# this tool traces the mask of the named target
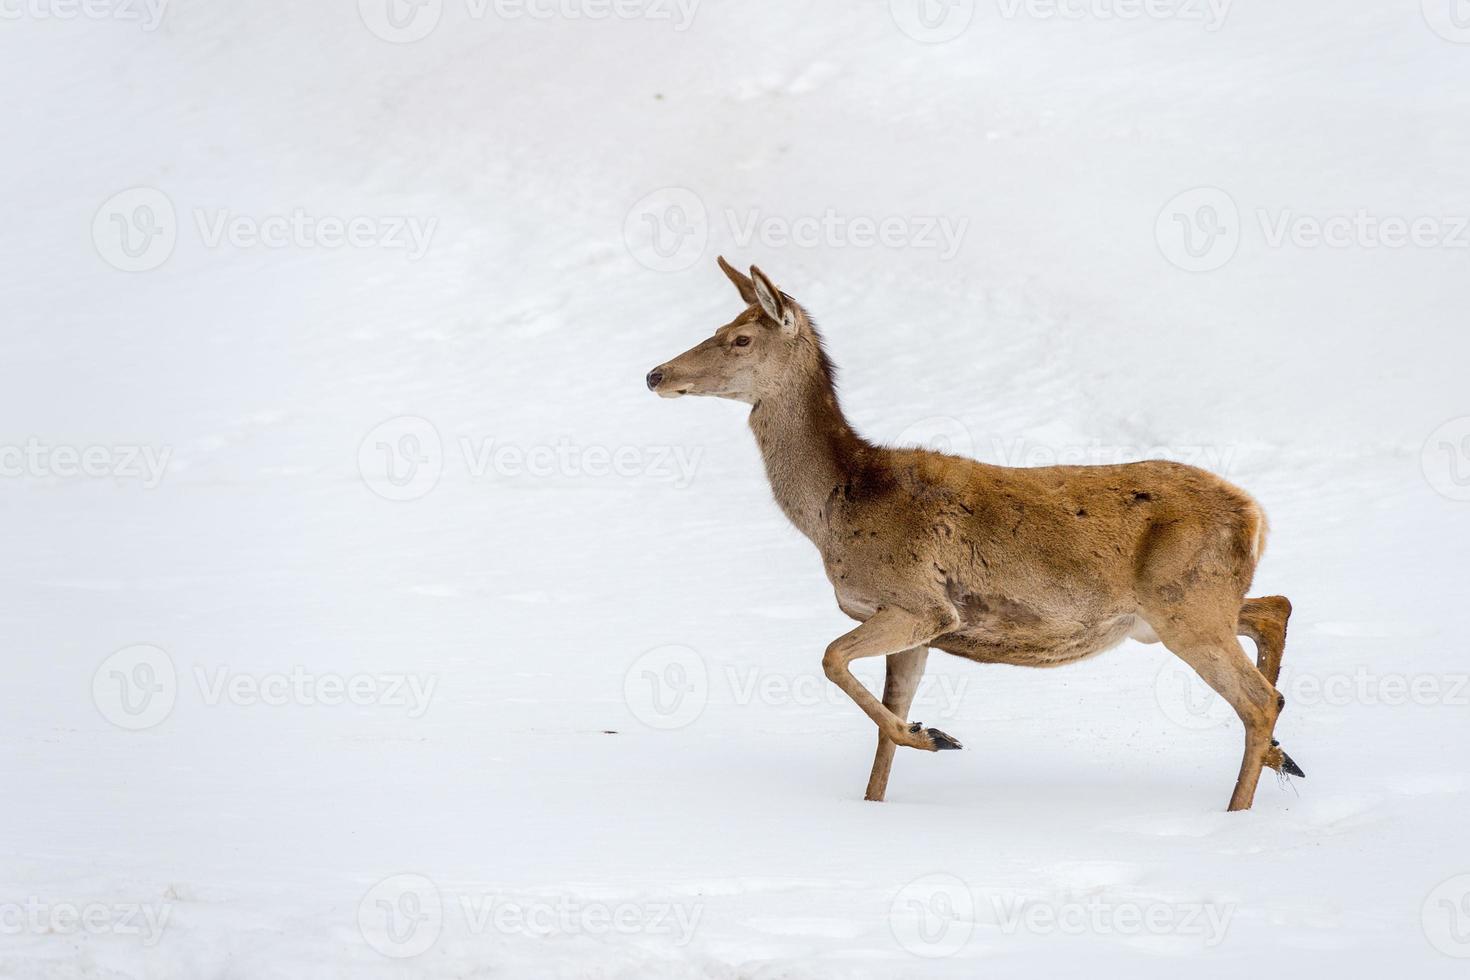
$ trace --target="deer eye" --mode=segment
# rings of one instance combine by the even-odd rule
[[[747,347],[751,342],[751,338],[746,335],[739,335],[734,339],[733,344],[736,347]]]

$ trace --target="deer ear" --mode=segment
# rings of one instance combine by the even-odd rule
[[[757,298],[752,280],[734,268],[721,256],[717,256],[717,261],[720,268],[735,286],[741,297],[748,304],[753,304],[757,302]]]
[[[795,319],[794,314],[782,293],[761,270],[752,265],[750,272],[757,301],[766,315],[778,323],[784,332],[790,334],[795,332]]]

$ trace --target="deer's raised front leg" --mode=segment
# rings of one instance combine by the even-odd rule
[[[888,655],[886,662],[886,675],[883,703],[900,721],[905,721],[922,678],[928,655],[928,648],[923,645],[903,652]],[[875,758],[865,796],[865,800],[879,802],[884,800],[896,748],[896,744],[880,730]]]
[[[870,693],[851,673],[848,665],[854,659],[895,654],[923,645],[953,628],[957,620],[953,611],[936,609],[917,613],[890,606],[881,608],[869,619],[828,646],[823,661],[825,675],[841,688],[878,725],[879,733],[893,743],[930,751],[961,748],[960,743],[937,729],[924,729],[921,723],[908,724]]]

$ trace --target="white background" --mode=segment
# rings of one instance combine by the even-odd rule
[[[154,23],[146,5],[5,0],[0,28],[1,505],[6,559],[0,566],[0,977],[843,977],[1241,974],[1459,975],[1470,952],[1465,578],[1470,522],[1469,276],[1470,8],[1450,0],[1240,0],[1227,4],[1073,0],[1062,17],[1044,2],[774,2],[535,6],[387,1],[173,0]],[[1310,776],[1283,786],[1266,773],[1251,813],[1223,813],[1240,757],[1239,725],[1156,648],[1134,645],[1054,673],[972,665],[936,653],[915,715],[965,742],[960,753],[900,753],[886,805],[862,803],[873,727],[820,676],[822,648],[845,629],[814,552],[772,505],[740,405],[654,399],[642,375],[739,311],[715,254],[762,267],[824,326],[851,420],[872,439],[929,442],[1011,465],[1168,455],[1207,465],[1254,493],[1275,527],[1254,591],[1294,600],[1279,738]],[[294,214],[329,229],[255,244],[249,232]],[[425,250],[395,247],[394,218],[432,230]],[[364,243],[331,247],[330,222],[367,221]],[[72,471],[59,447],[111,462],[103,477]],[[888,218],[903,241],[864,245],[860,229]],[[1419,218],[1424,243],[1386,243]],[[947,251],[923,227],[964,229]],[[367,696],[329,704],[332,679]],[[158,480],[126,460],[167,457]],[[90,930],[65,910],[101,907]]]

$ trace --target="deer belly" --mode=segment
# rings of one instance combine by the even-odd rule
[[[931,645],[947,652],[981,662],[1044,667],[1074,662],[1115,647],[1127,637],[1132,623],[1132,616],[1120,616],[1096,623],[1073,623],[1050,621],[1008,624],[1003,622],[963,623],[959,628],[935,640]]]

